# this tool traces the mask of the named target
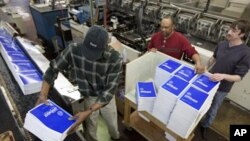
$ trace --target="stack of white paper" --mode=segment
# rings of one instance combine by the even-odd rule
[[[160,86],[168,80],[177,69],[181,66],[180,62],[175,61],[170,59],[168,59],[168,60],[156,67],[156,69],[154,81],[157,89],[161,87]]]
[[[210,102],[207,100],[208,96],[208,94],[191,86],[187,91],[185,91],[183,96],[178,100],[174,109],[170,117],[167,127],[183,138],[187,138],[196,126],[202,117],[205,113],[207,109],[208,108],[205,108],[210,106]]]
[[[171,113],[176,103],[176,102],[181,95],[183,90],[187,87],[189,83],[179,77],[173,76],[173,77],[169,79],[166,83],[161,86],[158,92],[157,98],[156,98],[153,109],[152,114],[153,115],[158,119],[164,123],[166,124],[168,121]]]
[[[179,69],[178,69],[174,75],[179,77],[183,79],[188,82],[192,82],[196,75],[195,71],[193,67],[183,66]]]
[[[17,81],[24,94],[30,94],[35,93],[41,90],[42,82],[43,78],[42,80],[42,74],[40,72],[36,71],[29,71],[25,72],[19,72],[16,74],[18,78],[18,81]]]
[[[69,120],[69,117],[71,117],[71,115],[54,103],[48,99],[49,105],[41,104],[30,110],[26,115],[24,124],[24,128],[26,129],[35,135],[40,139],[44,141],[63,141],[67,135],[68,134],[66,134],[68,130],[75,122],[75,120]]]
[[[153,106],[156,96],[156,92],[155,87],[153,82],[138,82],[137,85],[137,92],[136,96],[137,106],[137,110],[140,111],[148,111],[150,114],[152,111]]]

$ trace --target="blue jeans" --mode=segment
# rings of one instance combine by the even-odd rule
[[[202,126],[206,128],[210,126],[214,120],[216,116],[218,110],[226,96],[227,96],[228,92],[217,91],[213,99],[211,106],[208,111],[204,119],[201,123],[201,127]]]

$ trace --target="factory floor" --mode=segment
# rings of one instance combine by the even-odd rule
[[[240,123],[246,123],[250,124],[250,118],[246,118],[246,117],[250,117],[250,114],[243,111],[227,102],[225,102],[219,112],[219,114],[216,120],[211,129],[208,130],[208,141],[224,141],[228,140],[229,136],[229,123],[234,123],[233,119],[236,118],[235,115],[243,115],[237,117],[237,121],[240,121]],[[15,7],[15,9],[20,11],[23,17],[24,26],[24,30],[25,32],[24,37],[36,42],[40,41],[37,37],[34,24],[31,17],[28,6],[28,0],[10,0],[10,2],[4,7]],[[121,135],[123,139],[123,141],[147,141],[140,134],[133,130],[132,131],[128,130],[127,129],[123,124],[122,121],[123,119],[122,114],[119,114],[118,120],[119,122],[118,124]],[[105,124],[102,119],[99,120],[98,129],[98,133],[97,133],[99,141],[110,141],[109,137]],[[0,75],[3,76],[5,83],[7,83],[6,88],[9,89],[11,87],[16,87],[11,85],[13,84],[7,84],[12,82],[7,81],[14,81],[13,78],[8,80],[5,78],[9,75],[4,74],[0,68]],[[195,136],[194,135],[193,141],[200,141],[204,140],[201,137],[199,129],[199,124],[194,132]],[[49,59],[54,57],[54,54],[48,53],[48,52],[44,55],[49,58]],[[2,12],[1,11],[0,14],[1,20],[5,20],[2,18],[4,17]],[[34,96],[29,96],[33,98],[28,99],[30,100],[35,100]],[[21,100],[25,98],[16,98]],[[4,125],[8,127],[8,124]],[[2,128],[2,125],[0,125],[0,128]],[[1,129],[0,131],[3,132]],[[27,97],[26,100],[27,102]]]

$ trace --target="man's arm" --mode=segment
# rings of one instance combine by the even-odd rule
[[[42,88],[39,96],[37,101],[35,105],[37,105],[41,103],[46,103],[47,105],[47,99],[49,90],[51,86],[47,81],[43,81],[42,86]]]
[[[201,64],[201,60],[199,55],[196,53],[192,55],[192,59],[195,63],[195,67],[196,73],[200,74],[203,73],[204,73],[205,69],[205,67]]]
[[[50,64],[49,68],[46,71],[43,77],[43,81],[41,91],[37,101],[36,104],[37,105],[43,102],[44,103],[46,104],[47,103],[47,99],[48,95],[51,85],[53,85],[54,82],[57,77],[60,70],[63,70],[68,67],[71,61],[70,60],[70,56],[71,48],[69,47],[67,48],[57,56],[57,58],[51,61]]]
[[[210,78],[212,81],[220,81],[225,80],[231,82],[237,82],[241,81],[241,77],[238,75],[223,74],[221,73],[215,73],[211,75]]]
[[[207,63],[207,69],[210,70],[210,69],[214,64],[216,61],[216,60],[212,55],[211,59],[210,57]]]

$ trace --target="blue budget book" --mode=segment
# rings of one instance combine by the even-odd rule
[[[154,83],[152,82],[138,82],[137,84],[137,88],[138,96],[143,97],[156,97],[156,93]]]
[[[194,78],[196,74],[194,70],[194,69],[191,68],[186,66],[184,66],[180,68],[175,74],[175,75],[180,77],[187,81],[188,82]]]
[[[32,71],[28,72],[22,72],[18,73],[19,76],[24,85],[31,84],[29,83],[41,82],[43,80],[42,75],[40,72],[36,71]]]
[[[211,81],[207,75],[202,74],[196,78],[192,84],[197,87],[205,91],[205,92],[209,92],[220,82],[217,82]]]
[[[160,64],[159,68],[160,68],[170,73],[174,72],[177,68],[181,66],[181,64],[179,62],[169,59],[168,60],[161,64]]]
[[[29,112],[47,127],[57,132],[62,133],[66,131],[71,125],[75,123],[75,120],[69,120],[69,117],[71,117],[71,115],[60,107],[51,101],[49,99],[49,105],[42,104],[36,107]]]
[[[177,96],[179,96],[179,95],[189,84],[188,82],[178,77],[174,76],[170,78],[167,82],[162,85],[162,88]]]
[[[7,51],[8,56],[11,62],[12,61],[16,61],[19,62],[17,61],[22,62],[29,62],[29,58],[22,52],[12,51],[8,52]]]
[[[31,71],[36,71],[37,69],[36,68],[31,61],[27,62],[18,62],[14,61],[13,63],[12,61],[15,70],[18,72]]]
[[[192,87],[190,87],[184,94],[180,99],[182,101],[195,109],[198,110],[200,109],[206,100],[208,96],[209,95],[199,90]]]
[[[12,43],[2,43],[3,46],[7,52],[12,51],[22,52],[22,51],[18,45],[14,43],[10,42]]]

